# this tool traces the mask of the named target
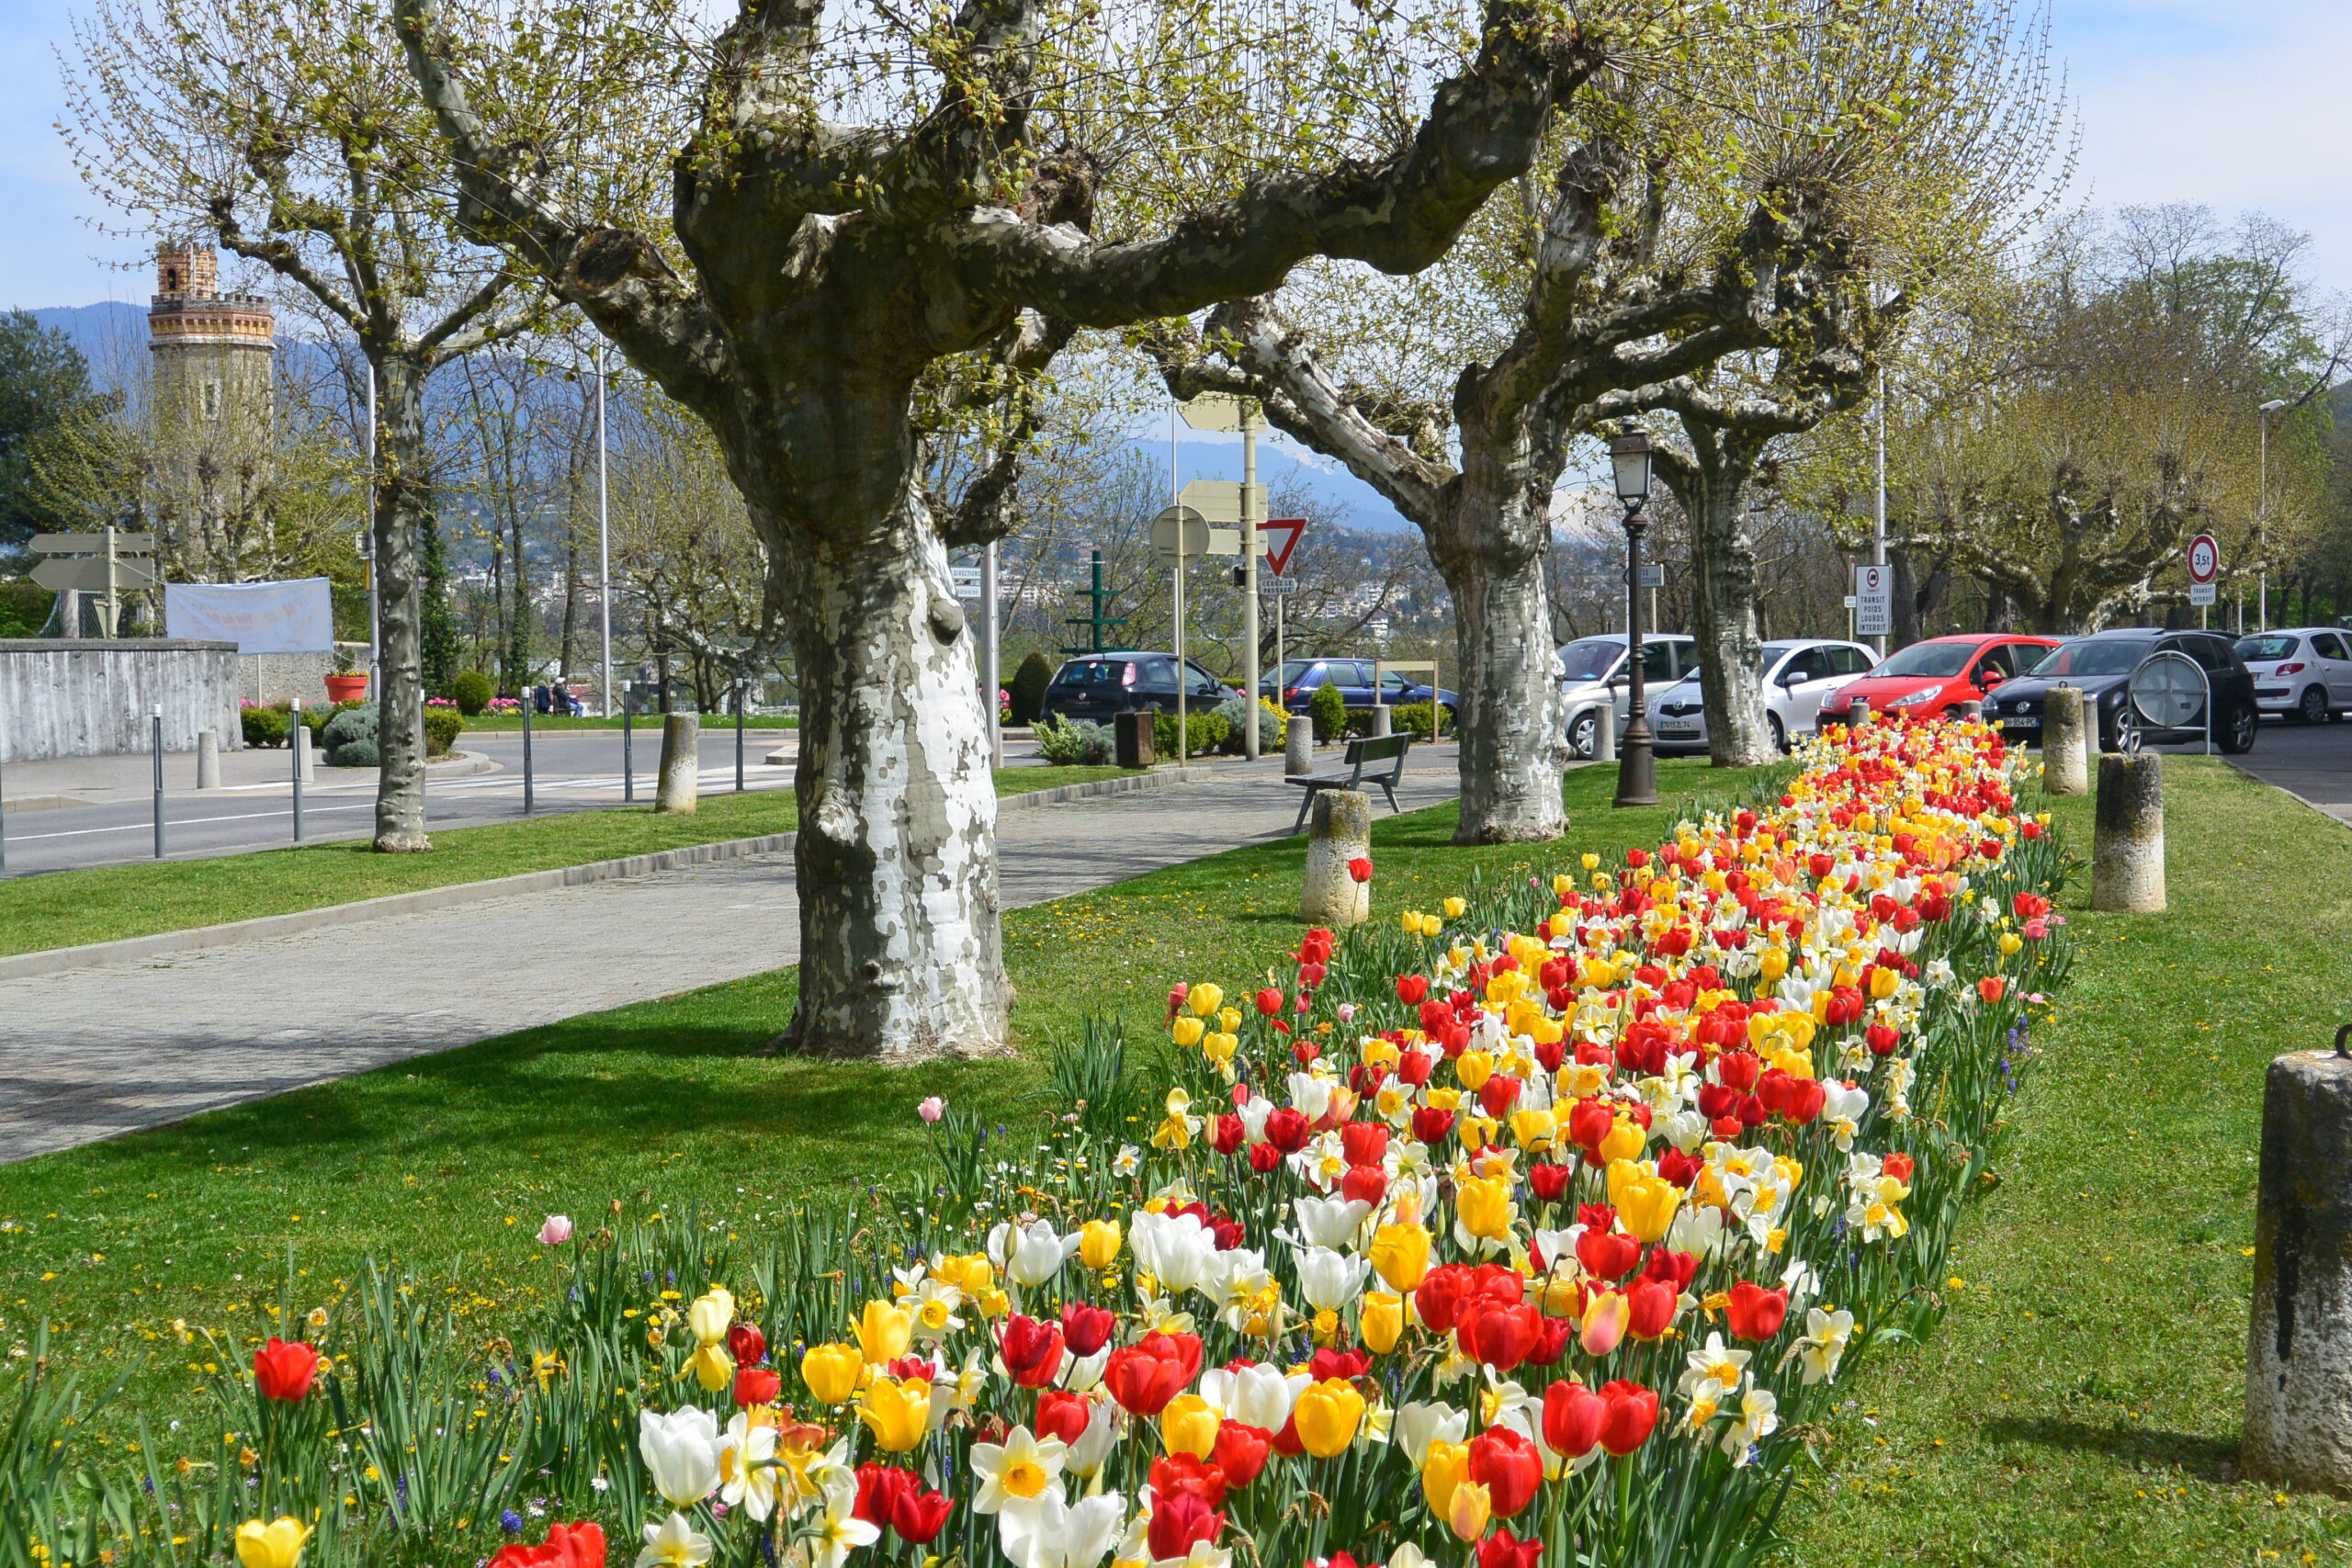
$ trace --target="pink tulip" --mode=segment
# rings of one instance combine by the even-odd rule
[[[1580,1342],[1585,1353],[1597,1357],[1607,1355],[1617,1347],[1628,1324],[1630,1314],[1624,1295],[1611,1291],[1595,1293],[1588,1303],[1583,1316]]]
[[[925,1122],[935,1123],[943,1118],[945,1108],[944,1099],[935,1095],[924,1098],[917,1107],[919,1116]]]
[[[1341,1003],[1338,1009],[1338,1019],[1342,1023],[1348,1023],[1352,1021],[1356,1012],[1355,1005],[1351,1003]]]
[[[573,1233],[573,1223],[569,1216],[561,1214],[549,1214],[537,1234],[537,1238],[541,1244],[551,1247],[559,1246],[570,1240]]]

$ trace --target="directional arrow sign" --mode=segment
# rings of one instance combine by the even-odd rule
[[[102,558],[84,558],[45,559],[35,567],[30,574],[35,583],[56,592],[75,591],[95,593],[140,591],[153,586],[157,580],[152,561],[119,558],[113,564],[113,577],[110,584],[108,562]]]
[[[1178,503],[1193,510],[1207,522],[1238,525],[1242,520],[1242,487],[1238,481],[1196,479],[1184,486],[1178,495]],[[1266,503],[1265,486],[1253,486],[1252,511],[1262,517]]]
[[[1263,430],[1264,422],[1254,400],[1226,393],[1207,393],[1179,405],[1179,411],[1186,425],[1197,430],[1218,432],[1236,432],[1245,428],[1244,419],[1250,430]]]
[[[36,554],[53,555],[90,554],[104,557],[107,548],[107,536],[101,533],[40,534],[33,537],[30,547]],[[151,553],[155,544],[153,533],[119,531],[114,534],[114,548],[118,556]]]
[[[1307,523],[1305,518],[1268,519],[1259,525],[1264,539],[1264,554],[1268,569],[1278,577],[1283,574]]]

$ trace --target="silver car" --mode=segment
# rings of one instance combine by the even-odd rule
[[[1768,642],[1762,646],[1763,697],[1774,746],[1785,751],[1793,738],[1815,733],[1821,709],[1837,690],[1872,669],[1878,656],[1865,645],[1839,640],[1802,639]],[[1649,699],[1650,727],[1658,750],[1704,750],[1708,744],[1702,684],[1696,672]]]
[[[1622,634],[1581,638],[1557,649],[1567,744],[1577,756],[1590,759],[1595,753],[1601,714],[1612,713],[1616,737],[1621,739],[1630,716],[1630,673],[1627,667],[1628,637]],[[1696,639],[1683,634],[1650,634],[1645,636],[1646,691],[1658,692],[1698,668]]]
[[[2262,713],[2316,725],[2352,710],[2352,638],[2335,627],[2301,627],[2245,636],[2236,640],[2236,651],[2255,674],[2257,709]]]

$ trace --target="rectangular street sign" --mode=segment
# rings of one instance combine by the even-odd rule
[[[978,600],[982,593],[981,569],[977,566],[951,566],[951,574],[956,597],[966,600]]]
[[[1208,523],[1238,525],[1242,520],[1240,482],[1235,481],[1196,479],[1185,485],[1179,493],[1177,503],[1193,508]],[[1253,486],[1253,512],[1260,518],[1264,518],[1267,501],[1264,485]],[[1232,550],[1216,553],[1238,554],[1238,543]]]
[[[2201,583],[2191,582],[2188,602],[2193,606],[2210,606],[2217,603],[2216,584],[2210,581]]]
[[[1893,571],[1890,566],[1862,563],[1855,568],[1855,632],[1858,637],[1881,637],[1892,635]]]
[[[76,591],[93,593],[106,593],[109,589],[108,564],[104,558],[55,558],[37,564],[30,574],[35,583],[56,592]],[[112,586],[117,592],[127,592],[151,588],[157,580],[152,561],[137,558],[117,558],[113,570]]]
[[[1284,597],[1296,596],[1299,591],[1297,579],[1271,576],[1261,579],[1260,585],[1261,592],[1275,597]]]
[[[104,557],[107,548],[104,533],[36,534],[31,542],[31,548],[36,554],[53,555],[90,554]],[[151,553],[154,547],[154,536],[150,532],[117,531],[113,538],[117,557]]]
[[[1641,569],[1641,587],[1662,589],[1665,584],[1665,569],[1662,563],[1645,560]]]

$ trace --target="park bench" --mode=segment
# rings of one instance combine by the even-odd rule
[[[1401,778],[1407,754],[1414,738],[1409,732],[1348,740],[1340,770],[1311,774],[1286,776],[1285,782],[1306,791],[1293,831],[1294,835],[1306,825],[1314,798],[1320,791],[1337,789],[1351,790],[1375,784],[1385,794],[1394,812],[1401,813],[1393,790]]]

